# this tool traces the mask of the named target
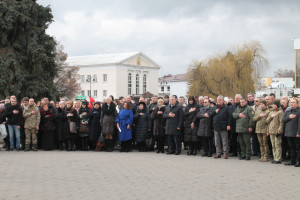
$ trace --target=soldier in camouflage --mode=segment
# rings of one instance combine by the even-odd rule
[[[30,149],[30,142],[32,137],[32,150],[37,151],[37,131],[39,130],[40,118],[40,113],[38,107],[36,106],[33,98],[32,98],[30,99],[29,100],[29,104],[28,106],[24,108],[23,115],[23,116],[25,120],[25,125],[24,125],[26,137],[25,146],[25,151],[29,151]]]
[[[256,133],[259,141],[261,154],[261,157],[259,161],[263,162],[267,162],[268,160],[269,149],[268,146],[268,139],[267,135],[268,131],[268,124],[266,121],[266,120],[269,115],[269,111],[267,107],[267,103],[265,100],[261,100],[260,103],[260,108],[256,110],[255,115],[253,118],[253,122],[256,122]]]

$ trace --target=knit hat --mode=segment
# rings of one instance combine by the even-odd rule
[[[0,104],[0,110],[1,112],[5,110],[5,105],[4,104]]]
[[[94,104],[94,105],[98,104],[100,107],[101,103],[98,101],[97,100]]]
[[[281,105],[280,102],[281,101],[275,100],[275,101],[271,103],[274,104],[277,106],[278,110],[279,109]]]
[[[265,104],[263,105],[267,106],[267,104],[266,100],[261,100],[260,103]]]
[[[146,105],[145,102],[139,102],[138,105],[141,105],[141,103],[144,107],[145,109]]]

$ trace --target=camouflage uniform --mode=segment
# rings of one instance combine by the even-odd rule
[[[26,140],[25,142],[26,146],[26,150],[29,150],[29,147],[31,138],[32,138],[32,142],[33,148],[35,151],[37,147],[37,133],[36,126],[39,126],[40,122],[40,113],[38,107],[34,105],[32,106],[28,105],[30,106],[25,107],[23,113],[23,117],[25,118],[25,122],[24,129],[25,127]],[[36,114],[32,114],[32,111],[36,111]]]
[[[249,160],[251,155],[251,140],[250,142],[251,137],[251,133],[249,132],[249,128],[253,128],[253,123],[252,119],[254,115],[254,111],[252,107],[247,105],[243,107],[242,107],[239,105],[233,113],[233,118],[236,119],[236,131],[238,134],[238,139],[240,144],[241,150],[241,154],[240,158]],[[240,118],[238,114],[242,113],[246,116],[244,118]]]
[[[284,114],[282,110],[281,109],[277,111],[276,110],[272,110],[269,115],[267,119],[268,127],[268,132],[270,135],[272,146],[273,155],[274,161],[280,162],[281,161],[282,151],[281,142],[282,144],[282,137],[284,125],[282,122],[282,121]],[[276,116],[274,117],[270,117],[274,114],[276,114]]]
[[[269,111],[266,107],[265,109],[260,109],[256,110],[255,115],[253,118],[253,122],[256,122],[256,133],[259,141],[261,154],[261,158],[260,161],[264,161],[264,162],[268,161],[269,148],[268,145],[268,135],[267,137],[268,129],[268,124],[266,121],[266,120],[269,115]],[[266,114],[266,116],[262,117],[259,116],[262,114]]]

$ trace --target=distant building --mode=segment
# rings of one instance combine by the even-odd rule
[[[292,96],[294,89],[295,83],[293,80],[293,78],[285,77],[280,78],[276,77],[274,78],[268,77],[266,78],[262,78],[262,82],[265,83],[265,88],[257,91],[255,92],[257,97],[261,97],[265,95],[269,95],[270,93],[274,93],[277,98],[282,98],[280,97],[287,96],[292,97]]]
[[[187,97],[188,87],[188,83],[187,74],[179,74],[173,75],[169,74],[159,78],[158,81],[158,95],[161,96],[167,95],[171,96],[172,95],[177,95],[179,99],[180,96]]]
[[[132,53],[106,54],[83,56],[69,57],[67,61],[70,65],[79,67],[80,80],[77,80],[80,82],[82,90],[80,94],[76,98],[87,99],[92,96],[95,100],[101,101],[111,95],[115,97],[131,95],[134,96],[141,95],[147,92],[158,95],[156,83],[158,78],[158,73],[160,66],[144,54],[140,52],[134,52]]]
[[[300,93],[300,37],[299,39],[295,39],[294,42],[295,58],[295,88],[294,93],[299,95]]]

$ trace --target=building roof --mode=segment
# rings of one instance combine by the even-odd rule
[[[142,53],[140,52],[131,52],[129,53],[116,53],[112,54],[108,53],[93,55],[80,56],[68,57],[67,62],[71,65],[84,65],[109,64],[117,64],[123,62],[123,61],[136,55]]]
[[[168,83],[171,82],[176,82],[187,81],[188,79],[188,77],[186,73],[184,74],[179,74],[173,75],[169,74],[159,78],[158,81],[158,82],[162,82],[163,81]]]

